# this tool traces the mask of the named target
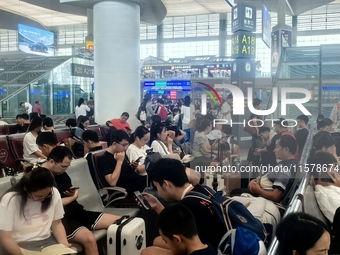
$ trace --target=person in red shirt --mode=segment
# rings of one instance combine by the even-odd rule
[[[122,130],[128,133],[129,134],[131,133],[131,129],[129,123],[127,121],[129,118],[129,114],[127,112],[123,112],[119,119],[118,118],[110,120],[110,124],[109,125],[114,127],[117,130]]]
[[[41,107],[40,102],[38,99],[35,103],[35,104],[32,109],[32,113],[37,112],[40,117],[43,113],[42,112],[42,105]]]

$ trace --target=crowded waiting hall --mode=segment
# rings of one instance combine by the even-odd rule
[[[242,0],[177,1],[173,0],[92,0],[0,0],[0,255],[315,255],[340,255],[340,53],[338,19],[340,12],[340,0],[317,1],[305,0],[246,1]]]

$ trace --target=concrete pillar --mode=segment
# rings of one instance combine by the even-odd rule
[[[226,48],[227,34],[227,14],[223,13],[221,15],[220,13],[219,30],[219,56],[222,57],[227,56]]]
[[[105,123],[107,120],[120,117],[121,113],[125,111],[130,114],[129,122],[134,129],[139,123],[134,116],[138,109],[140,102],[139,98],[140,90],[140,11],[140,6],[135,3],[116,0],[118,1],[104,1],[95,3],[93,8],[94,24],[94,44],[95,50],[94,63],[95,81],[94,86],[95,94],[95,115],[97,123]]]
[[[298,17],[296,16],[292,16],[292,47],[296,47],[297,45],[297,29]]]
[[[157,58],[163,59],[164,57],[164,53],[163,36],[163,26],[162,24],[158,26],[157,27]]]
[[[277,22],[278,20],[278,25],[285,25],[286,6],[286,0],[277,0],[278,19]]]
[[[88,7],[87,12],[87,35],[85,39],[87,40],[85,41],[93,41],[93,33],[94,35],[93,26],[93,9],[89,9]]]

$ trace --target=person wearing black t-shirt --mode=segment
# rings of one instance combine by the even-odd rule
[[[194,217],[188,208],[183,205],[179,203],[175,203],[177,204],[172,204],[164,208],[164,209],[159,215],[157,223],[160,234],[163,239],[168,245],[170,249],[174,254],[189,255],[216,255],[215,250],[208,244],[203,244],[198,236],[197,229]]]
[[[193,191],[199,192],[208,195],[200,184],[193,186],[190,184],[183,165],[179,160],[165,158],[159,160],[155,165],[153,169],[152,180],[157,189],[159,195],[167,201],[172,201],[174,200],[188,208],[193,215],[196,223],[198,235],[203,244],[210,244],[216,252],[221,239],[226,232],[225,227],[221,223],[218,217],[214,216],[209,204],[199,199],[191,197],[184,197],[188,192]],[[170,247],[161,237],[157,237],[154,241],[154,246],[149,247],[142,251],[141,255],[152,255],[173,254],[170,249]],[[153,209],[159,214],[163,211],[164,207],[155,196],[143,192],[143,195]]]
[[[296,118],[299,130],[296,131],[294,135],[297,141],[297,142],[299,149],[299,155],[302,155],[302,152],[306,141],[309,133],[307,129],[307,125],[309,120],[309,117],[305,115],[301,115]]]
[[[83,206],[77,202],[78,194],[78,189],[72,189],[73,188],[72,182],[66,171],[70,166],[72,158],[72,152],[66,147],[62,146],[58,146],[53,148],[48,157],[48,160],[41,166],[50,170],[54,175],[57,188],[61,196],[65,213],[62,221],[66,231],[67,237],[70,242],[80,243],[84,248],[85,255],[99,255],[97,244],[94,236],[91,231],[102,229],[106,229],[117,220],[120,216],[99,212],[89,211],[85,210]]]
[[[21,114],[23,115],[18,115],[16,116],[16,120],[17,124],[15,126],[15,130],[14,128],[15,132],[13,133],[26,133],[29,125],[30,124],[28,119],[28,115],[26,114]],[[25,122],[28,121],[28,123]]]
[[[108,187],[112,186],[116,186],[120,187],[125,188],[127,192],[129,197],[133,197],[133,193],[138,190],[138,191],[142,192],[145,188],[147,184],[146,176],[139,175],[136,171],[138,165],[138,161],[137,163],[133,161],[130,163],[125,153],[129,145],[129,136],[125,131],[121,130],[116,130],[112,132],[111,142],[107,151],[102,155],[98,161],[98,166],[99,170],[107,182],[103,184]]]

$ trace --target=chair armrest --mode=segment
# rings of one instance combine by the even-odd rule
[[[114,186],[116,187],[105,187],[101,189],[106,190],[114,190],[122,192],[126,192],[126,189],[125,188]]]
[[[105,203],[104,207],[106,208],[107,207],[112,203],[116,201],[121,200],[126,198],[128,194],[124,188],[116,187],[106,187],[99,190],[98,189],[99,194],[101,191],[105,191],[107,194],[103,200]]]

